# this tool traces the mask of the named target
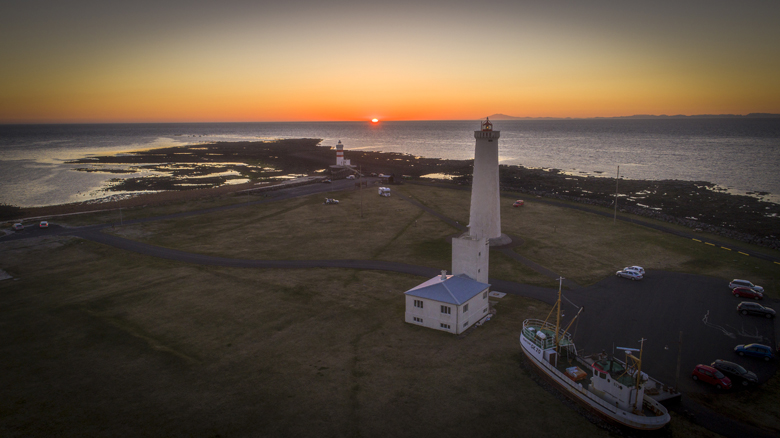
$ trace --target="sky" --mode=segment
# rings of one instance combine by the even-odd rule
[[[0,15],[0,123],[185,122],[398,120],[470,120],[497,113],[521,117],[607,117],[640,114],[745,114],[753,112],[780,113],[780,0],[632,1],[497,0],[467,1],[286,0],[275,2],[239,0],[207,1],[98,1],[6,0]]]

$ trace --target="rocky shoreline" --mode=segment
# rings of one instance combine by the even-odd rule
[[[713,183],[698,181],[663,180],[652,181],[620,179],[617,183],[618,195],[618,210],[625,212],[668,222],[777,250],[780,249],[780,205],[744,195],[734,195],[718,189]],[[502,190],[513,190],[536,195],[606,207],[614,207],[616,186],[616,178],[565,175],[556,170],[531,169],[502,166],[501,177]]]
[[[73,162],[82,166],[81,171],[127,174],[132,176],[114,179],[105,189],[107,202],[101,203],[100,208],[127,208],[223,195],[303,175],[317,175],[337,178],[347,176],[343,172],[333,173],[329,166],[336,163],[333,148],[320,146],[320,139],[290,139],[265,142],[238,142],[205,144],[140,151],[129,154],[85,158]],[[778,250],[780,246],[780,205],[747,196],[729,194],[708,182],[669,180],[650,181],[619,179],[618,184],[618,210],[725,236],[734,239]],[[500,170],[500,184],[502,190],[608,207],[615,206],[616,178],[570,175],[555,169],[539,169],[501,165]],[[392,153],[345,150],[345,156],[365,175],[376,173],[393,174],[413,179],[438,180],[461,185],[471,185],[472,160],[445,160]],[[97,209],[94,202],[33,208],[3,207],[1,213],[4,218],[41,216],[70,213]],[[113,193],[125,193],[117,199],[111,200]],[[137,196],[126,196],[128,192],[145,193]]]

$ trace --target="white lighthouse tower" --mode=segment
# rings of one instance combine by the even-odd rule
[[[481,130],[473,132],[476,140],[471,199],[469,235],[475,239],[487,238],[492,246],[503,245],[512,242],[510,238],[501,232],[499,184],[498,141],[501,131],[494,131],[490,120],[486,119],[481,125]]]
[[[501,233],[499,194],[498,141],[500,135],[500,131],[493,131],[491,122],[487,119],[481,125],[481,130],[474,133],[476,141],[470,213],[469,231],[458,238],[452,239],[452,271],[454,276],[464,274],[477,282],[487,283],[489,276],[489,258],[490,246],[498,246],[510,243],[512,239]]]

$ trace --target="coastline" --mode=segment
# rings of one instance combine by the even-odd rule
[[[333,175],[329,166],[335,163],[335,154],[330,146],[319,146],[320,139],[290,139],[262,142],[228,142],[172,147],[139,151],[129,154],[98,156],[71,161],[85,166],[82,171],[124,173],[155,171],[157,175],[119,178],[105,190],[105,202],[90,201],[77,203],[25,208],[4,207],[3,219],[53,216],[101,209],[130,208],[229,195],[244,190],[273,184],[296,176],[313,175],[332,178],[343,178],[347,174]],[[774,249],[780,249],[780,205],[749,196],[729,194],[706,181],[657,180],[653,181],[620,179],[617,183],[618,209],[622,212],[635,214],[710,232]],[[579,176],[566,174],[557,169],[537,169],[500,165],[500,190],[570,201],[605,207],[614,207],[616,182],[614,177]],[[448,160],[418,157],[400,153],[345,150],[345,156],[364,174],[378,173],[403,175],[415,180],[443,182],[462,186],[471,184],[472,160]],[[134,192],[143,194],[126,196]]]

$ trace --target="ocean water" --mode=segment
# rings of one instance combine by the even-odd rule
[[[103,189],[109,180],[124,175],[74,171],[77,165],[67,164],[68,160],[98,155],[124,153],[135,150],[218,141],[251,141],[280,138],[321,138],[323,145],[334,146],[340,139],[347,150],[371,150],[450,159],[472,159],[475,141],[472,132],[479,129],[479,121],[418,121],[414,122],[327,122],[45,125],[0,125],[0,203],[24,206],[39,206],[98,199],[108,195]],[[572,174],[614,177],[619,166],[621,177],[629,179],[707,181],[738,194],[750,193],[767,201],[780,203],[780,119],[751,119],[686,118],[682,119],[611,119],[494,121],[494,130],[500,130],[499,151],[501,164],[556,169]]]

